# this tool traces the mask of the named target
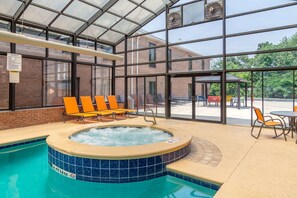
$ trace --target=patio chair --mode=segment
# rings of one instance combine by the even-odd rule
[[[97,114],[85,113],[80,113],[79,110],[76,99],[75,97],[63,97],[64,107],[65,105],[65,110],[62,115],[63,117],[63,121],[65,124],[66,120],[66,116],[71,116],[76,117],[78,121],[81,120],[85,123],[84,118],[96,118],[98,121],[98,117]]]
[[[145,102],[146,107],[156,107],[157,105],[153,98],[154,97],[150,94],[146,94],[146,104]]]
[[[119,108],[118,103],[116,97],[117,96],[112,95],[110,95],[108,96],[109,106],[111,110],[124,111],[129,118],[129,113],[133,113],[137,111],[133,109],[131,109]]]
[[[206,101],[205,97],[200,95],[201,96],[197,96],[197,100],[198,104],[197,104],[199,107],[199,102],[202,102],[204,107],[205,103],[206,105]]]
[[[126,113],[125,111],[121,110],[112,110],[108,109],[106,104],[104,96],[95,96],[95,98],[94,96],[97,108],[98,111],[102,111],[109,112],[114,115],[115,119],[117,119],[117,115],[122,115]]]
[[[101,118],[108,116],[113,116],[113,112],[109,111],[101,110],[95,111],[92,101],[91,97],[89,96],[80,96],[81,104],[82,102],[83,111],[84,113],[95,114],[97,114],[100,118],[102,122],[104,120]]]
[[[233,99],[232,95],[227,95],[226,98],[226,102],[229,102],[229,105],[232,106],[233,106]]]
[[[252,127],[251,134],[254,138],[258,139],[260,135],[261,131],[263,127],[264,126],[269,127],[273,127],[275,133],[275,137],[278,137],[283,134],[286,141],[287,141],[285,133],[285,130],[282,121],[279,119],[275,119],[270,116],[264,116],[259,108],[254,107],[254,111],[257,117],[257,118],[254,122]],[[257,122],[261,124],[259,131],[257,136],[254,135],[253,132],[255,125]],[[282,134],[278,135],[277,134],[276,130],[276,126],[280,126],[282,129]],[[269,119],[265,119],[266,117],[271,118]]]

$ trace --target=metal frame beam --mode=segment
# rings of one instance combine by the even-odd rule
[[[22,15],[26,10],[30,4],[31,4],[32,0],[27,0],[24,2],[23,3],[17,11],[13,17],[14,22],[15,21],[18,21]]]

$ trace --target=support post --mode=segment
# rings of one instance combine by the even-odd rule
[[[127,56],[128,52],[127,54],[128,45],[127,47],[128,43],[128,39],[126,35],[125,38],[125,44],[124,49],[125,47],[124,59],[125,57],[124,64],[125,65],[124,72],[124,107],[127,108],[128,108],[128,79],[127,74],[128,76]]]
[[[16,90],[15,83],[9,83],[9,110],[14,111],[16,110]],[[12,53],[16,53],[16,44],[14,43],[10,43],[10,52]],[[11,32],[15,33],[16,31],[16,22],[14,21],[12,21],[11,26]]]
[[[78,101],[77,85],[77,54],[75,53],[70,54],[72,55],[71,73],[71,96],[76,97]],[[76,36],[73,36],[73,45],[76,46],[77,44],[77,40]]]

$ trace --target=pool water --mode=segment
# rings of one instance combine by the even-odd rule
[[[106,128],[92,128],[87,131],[83,131],[74,135],[70,137],[71,140],[85,144],[103,146],[131,146],[148,144],[165,141],[171,139],[172,135],[163,131],[147,127],[110,127]]]
[[[183,198],[202,197],[206,198],[213,197],[216,191],[170,176],[161,177],[156,179],[140,182],[118,184],[96,183],[74,180],[61,175],[49,168],[47,156],[47,145],[44,143],[38,143],[11,149],[7,151],[0,151],[0,168],[1,172],[0,177],[0,197],[3,198],[36,198],[58,198],[62,197],[73,198],[86,198],[90,197],[107,198],[111,197],[114,198],[157,198],[170,197]]]

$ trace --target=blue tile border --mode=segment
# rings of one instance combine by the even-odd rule
[[[157,156],[144,158],[134,159],[113,160],[99,159],[93,159],[74,156],[64,154],[48,146],[48,161],[51,167],[55,170],[64,175],[69,176],[74,179],[94,182],[109,183],[120,183],[135,182],[142,181],[159,177],[167,175],[166,165],[173,162],[178,160],[184,157],[189,153],[191,149],[190,144],[178,150],[170,153]]]
[[[196,178],[184,175],[171,171],[167,171],[167,174],[173,177],[174,177],[185,180],[186,181],[194,183],[198,185],[200,185],[207,188],[217,191],[219,190],[221,186],[217,184],[204,180],[203,180]]]
[[[19,146],[33,143],[44,141],[46,140],[46,137],[42,138],[36,139],[20,142],[8,145],[2,146],[0,146],[0,150],[6,149]]]

